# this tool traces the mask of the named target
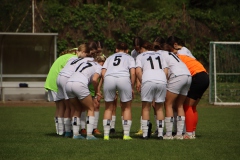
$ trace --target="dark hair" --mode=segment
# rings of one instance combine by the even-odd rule
[[[133,40],[133,45],[135,50],[138,51],[139,51],[141,47],[143,44],[143,39],[140,37],[134,37]]]
[[[144,41],[142,45],[141,46],[141,47],[147,49],[145,50],[153,51],[154,49],[153,48],[153,44],[147,41]]]
[[[164,43],[162,47],[164,47],[161,49],[169,52],[173,52],[174,48],[173,50],[173,47],[166,43]]]
[[[153,44],[153,48],[155,51],[158,50],[163,50],[163,46],[166,42],[164,38],[160,37],[158,37],[154,40]]]
[[[91,41],[88,43],[87,44],[90,50],[97,50],[98,48],[98,44],[96,42],[92,41]]]
[[[98,50],[100,47],[102,50],[103,46],[103,42],[99,41],[97,41],[97,46]]]
[[[176,43],[182,46],[185,46],[184,42],[182,42],[184,41],[179,38],[175,36],[170,36],[169,38],[168,36],[167,43],[168,44],[173,47],[174,45],[174,43]]]
[[[122,42],[118,42],[116,46],[116,49],[123,50],[125,51],[128,50],[128,45],[126,43]]]

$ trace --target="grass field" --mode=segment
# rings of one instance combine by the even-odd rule
[[[207,100],[202,100],[198,107],[199,115],[199,120],[197,134],[197,139],[193,140],[166,140],[160,141],[153,137],[148,140],[143,140],[133,134],[139,129],[140,108],[138,103],[134,101],[132,110],[133,116],[133,122],[131,130],[131,135],[134,139],[131,141],[122,141],[122,128],[120,120],[120,111],[118,107],[116,126],[117,134],[111,137],[110,141],[103,141],[102,136],[98,136],[99,140],[95,141],[79,140],[74,140],[70,138],[59,137],[55,135],[55,128],[53,118],[55,107],[45,107],[41,106],[37,107],[28,107],[24,106],[12,107],[1,105],[0,110],[0,159],[5,160],[24,159],[24,160],[47,159],[55,159],[59,160],[74,159],[80,159],[93,160],[97,159],[108,160],[112,159],[127,160],[138,160],[173,159],[195,159],[219,160],[234,159],[240,159],[240,106],[231,106],[225,107],[208,105]],[[101,106],[99,126],[98,128],[103,131],[102,123],[103,109]],[[155,124],[153,130],[155,130]]]

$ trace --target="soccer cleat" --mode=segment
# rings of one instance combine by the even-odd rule
[[[74,134],[73,139],[85,139],[83,136],[79,135],[75,135]]]
[[[133,139],[129,136],[124,135],[123,140],[131,140]]]
[[[140,130],[136,133],[134,134],[137,135],[142,135],[144,133],[142,132],[144,131]]]
[[[159,140],[163,140],[163,137],[161,136],[158,137]]]
[[[109,140],[109,136],[104,136],[104,140]]]
[[[172,138],[174,139],[181,140],[183,139],[183,136],[181,135],[176,135]]]
[[[148,135],[147,133],[148,137],[149,138],[150,138],[152,131],[151,132],[152,128],[152,124],[153,123],[149,122],[148,127]]]
[[[152,135],[158,135],[158,129],[156,129],[155,132],[152,132]]]
[[[172,140],[173,138],[173,136],[169,136],[165,135],[163,137],[164,140]]]
[[[115,134],[115,129],[113,128],[110,129],[110,134]]]
[[[86,129],[81,129],[80,132],[80,134],[86,135],[87,133]]]
[[[96,128],[95,130],[94,128],[92,134],[99,135],[102,133]]]
[[[195,139],[195,137],[191,135],[188,135],[187,133],[183,135],[183,139]]]
[[[65,137],[72,137],[73,136],[72,132],[65,132]]]
[[[85,138],[88,140],[98,140],[95,136],[91,135],[89,135]]]

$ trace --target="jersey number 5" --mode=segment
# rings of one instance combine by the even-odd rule
[[[118,66],[120,64],[121,60],[120,58],[123,56],[115,56],[113,64],[113,66]]]

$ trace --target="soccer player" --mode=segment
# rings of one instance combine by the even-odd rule
[[[98,130],[97,125],[98,127],[99,114],[100,102],[98,106],[95,102],[94,104],[94,113],[95,119],[93,129],[93,134],[99,135],[102,133]],[[90,93],[93,99],[95,98],[99,98],[97,99],[99,103],[100,101],[101,97],[102,99],[101,94],[100,94],[96,97],[94,97],[95,93],[95,91],[92,83],[90,83],[89,87]],[[101,53],[100,54],[101,56],[96,57],[98,58],[96,60],[102,67],[106,59],[106,57],[103,53],[102,56]],[[103,82],[102,77],[99,81],[98,91],[97,93],[101,93],[101,87]]]
[[[163,42],[159,36],[155,40],[154,45],[154,49],[163,57],[167,64],[168,70],[168,75],[167,90],[166,99],[164,104],[165,108],[165,115],[166,133],[163,137],[163,139],[183,139],[182,133],[183,133],[184,126],[185,122],[185,116],[183,106],[183,104],[186,98],[189,88],[190,87],[192,78],[190,73],[188,69],[184,63],[173,53],[172,54],[173,49],[168,45]],[[172,133],[173,123],[174,119],[173,106],[176,106],[177,110],[177,133],[173,138]],[[166,50],[168,51],[162,51],[164,50],[162,49]]]
[[[54,101],[56,105],[55,117],[54,118],[55,122],[56,132],[58,135],[64,135],[64,114],[66,106],[67,103],[64,104],[64,101],[61,101],[61,99],[57,98],[58,87],[57,86],[57,78],[59,73],[64,66],[65,66],[69,59],[74,58],[72,57],[77,57],[77,49],[69,49],[71,50],[66,50],[61,53],[60,57],[58,57],[52,65],[47,76],[44,87],[48,92],[48,101]]]
[[[81,44],[77,49],[77,57],[73,57],[70,59],[69,59],[67,63],[64,67],[60,72],[57,79],[57,88],[58,86],[57,98],[61,101],[68,101],[69,99],[66,92],[65,86],[67,82],[67,81],[75,71],[76,67],[76,65],[78,65],[83,62],[89,61],[89,60],[93,61],[94,59],[91,57],[86,57],[86,53],[85,53],[88,47],[91,46],[92,41],[91,43],[87,44]],[[72,127],[71,123],[72,113],[71,115],[71,110],[74,110],[74,107],[69,103],[70,105],[67,106],[65,111],[64,118],[65,136],[66,137],[72,137],[71,128]],[[84,122],[86,121],[85,119]],[[96,47],[95,49],[97,49]],[[88,45],[90,46],[87,46]],[[93,47],[92,48],[93,50]],[[85,57],[87,58],[84,58]]]
[[[134,58],[127,54],[128,52],[128,48],[127,43],[119,42],[116,47],[116,53],[115,53],[107,58],[103,66],[102,73],[102,77],[104,77],[103,87],[105,104],[105,110],[103,119],[104,135],[104,140],[109,140],[110,125],[111,123],[113,107],[114,107],[114,100],[116,96],[116,92],[117,90],[121,101],[121,106],[123,119],[122,122],[124,133],[123,140],[131,140],[130,134],[130,130],[132,122],[131,105],[134,93],[135,73],[135,63]]]
[[[73,127],[73,135],[74,133],[73,139],[84,139],[84,137],[79,134],[79,130],[80,122],[79,116],[81,112],[82,109],[85,108],[88,110],[87,119],[87,134],[86,139],[89,140],[94,140],[98,139],[94,136],[92,134],[95,116],[94,118],[94,103],[98,104],[97,96],[99,96],[98,89],[99,79],[101,75],[101,71],[102,67],[101,65],[94,61],[88,61],[79,64],[76,69],[72,76],[68,79],[66,86],[66,90],[67,94],[75,108],[75,111],[72,119]],[[86,52],[86,57],[92,57],[96,60],[98,53],[97,51],[90,51],[90,48],[87,48],[85,54]],[[96,98],[92,99],[88,86],[89,82],[93,83],[95,94]],[[80,102],[81,105],[79,107],[74,98],[77,97]]]
[[[190,72],[192,77],[192,81],[189,92],[188,92],[186,100],[184,102],[184,108],[186,119],[186,134],[184,135],[184,139],[195,139],[195,133],[198,120],[198,114],[196,108],[202,96],[208,87],[209,85],[209,77],[207,72],[203,65],[188,53],[182,51],[186,48],[183,42],[180,38],[174,36],[170,36],[167,40],[167,43],[174,49],[174,53],[185,63]]]
[[[164,118],[163,107],[163,102],[165,101],[167,78],[166,80],[167,72],[167,67],[166,63],[162,57],[161,55],[156,52],[153,51],[153,45],[150,43],[145,41],[141,46],[141,54],[137,56],[136,65],[136,74],[141,84],[141,89],[142,111],[142,121],[141,121],[143,133],[143,139],[147,139],[150,137],[151,133],[148,128],[151,128],[149,119],[151,118],[149,117],[151,106],[153,101],[155,102],[155,106],[157,122],[158,130],[158,135],[159,139],[163,139]]]

